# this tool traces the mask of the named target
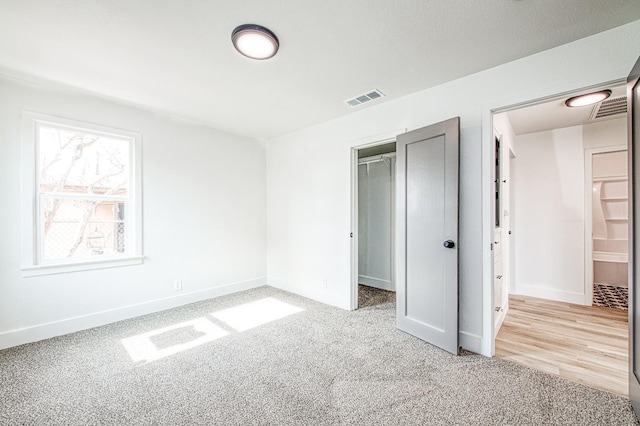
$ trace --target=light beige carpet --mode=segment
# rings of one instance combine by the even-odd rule
[[[358,292],[358,307],[361,308],[371,307],[379,305],[384,305],[390,303],[395,305],[395,292],[388,291],[364,285],[359,285]]]
[[[392,302],[349,312],[268,287],[256,289],[0,352],[0,425],[450,425],[636,425],[628,400],[501,360],[474,355],[454,356],[397,330]]]

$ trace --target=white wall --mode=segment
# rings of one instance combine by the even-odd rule
[[[266,223],[265,146],[255,140],[158,116],[151,113],[105,101],[67,90],[51,89],[0,78],[0,201],[0,336],[0,348],[49,337],[266,283]],[[143,223],[144,265],[26,278],[21,277],[21,222],[24,214],[21,210],[21,113],[25,110],[138,132],[142,135]],[[183,279],[183,292],[173,292],[172,280]]]
[[[618,118],[616,119],[595,123],[583,126],[583,146],[585,150],[593,148],[606,147],[620,145],[627,145],[628,131],[626,118]]]
[[[516,245],[516,265],[517,275],[515,293],[581,304],[585,304],[585,188],[584,149],[627,144],[626,118],[596,123],[516,136],[515,144],[517,156],[514,162],[517,173],[514,183],[517,220],[515,225]]]
[[[640,40],[640,20],[631,24],[395,100],[368,107],[344,117],[268,141],[267,170],[268,278],[269,284],[347,309],[350,305],[350,151],[353,146],[384,139],[388,133],[400,128],[414,129],[457,116],[461,118],[460,183],[460,231],[459,235],[460,283],[460,343],[465,348],[490,354],[489,336],[483,323],[483,307],[484,251],[490,247],[483,247],[482,121],[488,106],[503,106],[625,77],[636,61]],[[323,278],[327,278],[327,288],[322,287]]]
[[[395,158],[388,158],[384,161],[367,164],[363,164],[358,167],[358,245],[359,267],[358,265],[359,283],[387,290],[396,291],[392,278],[391,260],[392,256],[392,221],[393,189],[395,185]]]

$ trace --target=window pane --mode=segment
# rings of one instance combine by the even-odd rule
[[[125,202],[117,201],[79,200],[50,197],[43,197],[43,254],[44,260],[92,258],[102,256],[109,256],[124,253],[126,248],[125,229]]]
[[[45,126],[41,125],[38,132],[38,144],[40,179],[39,186],[40,192],[51,192],[120,195],[126,196],[128,187],[129,165],[129,140],[110,137],[78,131]]]

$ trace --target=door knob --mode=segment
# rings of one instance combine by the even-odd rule
[[[447,240],[442,244],[447,248],[454,248],[455,246],[455,244],[453,240]]]

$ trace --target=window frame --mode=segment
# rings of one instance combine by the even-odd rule
[[[135,132],[58,117],[24,111],[22,115],[22,160],[23,166],[22,203],[23,213],[22,230],[23,240],[21,273],[25,277],[98,269],[139,264],[143,263],[142,238],[141,134]],[[127,196],[110,197],[125,201],[125,238],[128,243],[124,252],[103,257],[76,259],[43,260],[43,250],[44,241],[40,238],[43,234],[43,224],[41,218],[42,200],[51,195],[41,194],[39,188],[39,130],[41,126],[76,131],[128,140],[129,144],[129,180]],[[63,198],[76,199],[93,199],[84,195],[63,194]]]

